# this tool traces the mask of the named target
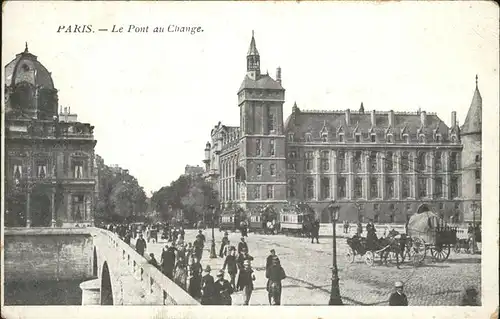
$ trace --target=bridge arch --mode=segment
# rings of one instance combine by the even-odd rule
[[[113,291],[112,287],[110,274],[107,262],[105,261],[103,264],[102,268],[101,283],[101,305],[112,305],[114,304],[113,295]]]

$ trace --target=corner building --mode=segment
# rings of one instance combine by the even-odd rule
[[[38,61],[37,57],[29,52],[26,44],[26,49],[5,66],[5,181],[4,186],[5,210],[5,226],[10,227],[44,227],[84,225],[92,224],[97,188],[97,175],[94,162],[95,158],[94,148],[96,143],[93,133],[94,127],[87,123],[78,122],[76,114],[71,114],[69,107],[58,113],[58,96],[50,72]]]
[[[238,103],[240,110],[240,127],[226,126],[219,123],[212,129],[211,138],[205,149],[205,176],[218,189],[222,203],[233,202],[247,209],[264,204],[273,206],[277,212],[287,200],[303,200],[314,208],[321,222],[329,222],[331,218],[326,208],[333,199],[341,205],[340,220],[387,222],[404,223],[412,214],[427,210],[433,210],[449,221],[460,222],[472,220],[472,201],[480,207],[481,117],[482,102],[476,80],[476,89],[469,113],[461,131],[454,111],[451,115],[451,127],[447,126],[436,114],[420,110],[414,112],[366,111],[362,102],[357,112],[349,109],[338,111],[315,111],[301,110],[295,102],[290,116],[283,123],[283,105],[285,101],[285,90],[282,86],[281,69],[277,68],[276,79],[260,72],[260,57],[253,34],[247,56],[247,72],[238,92]],[[475,219],[480,221],[480,208],[477,208]]]

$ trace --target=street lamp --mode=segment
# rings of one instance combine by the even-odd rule
[[[211,245],[210,258],[212,258],[210,259],[217,258],[215,243],[214,230],[215,220],[216,206],[212,205],[211,206],[212,210],[213,208],[212,221],[212,241]]]
[[[337,265],[336,250],[336,222],[339,217],[339,211],[340,207],[339,205],[335,205],[335,201],[332,201],[328,207],[331,214],[332,219],[333,231],[333,254],[332,277],[332,283],[330,295],[329,305],[343,305],[343,303],[340,294],[339,282]]]
[[[475,254],[476,252],[476,224],[475,217],[476,211],[478,206],[474,200],[471,205],[471,209],[473,213],[473,217],[472,242],[472,253]]]

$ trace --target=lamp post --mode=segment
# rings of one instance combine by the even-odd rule
[[[471,207],[473,214],[473,223],[472,228],[473,226],[472,233],[472,253],[475,254],[476,252],[476,225],[475,216],[477,208],[477,206],[476,201],[473,201],[471,205]]]
[[[337,265],[336,250],[336,222],[338,219],[338,217],[340,206],[335,204],[333,200],[328,207],[331,214],[332,219],[333,231],[333,254],[332,277],[332,283],[330,295],[329,305],[343,305],[343,303],[340,294],[339,282]]]
[[[214,230],[215,220],[216,206],[212,205],[211,206],[212,210],[213,208],[212,221],[212,240],[210,254],[210,259],[217,258],[215,243]]]

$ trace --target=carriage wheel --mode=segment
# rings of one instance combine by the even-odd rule
[[[350,263],[353,263],[355,259],[355,252],[349,247],[345,255],[346,261]]]
[[[364,256],[365,263],[369,266],[373,266],[374,260],[374,256],[373,252],[369,251],[367,251]]]
[[[426,248],[427,248],[424,240],[420,238],[416,238],[412,240],[412,244],[410,250],[410,256],[413,262],[413,265],[416,266],[420,264],[424,261],[426,254]]]
[[[442,262],[449,258],[450,252],[450,245],[446,245],[444,246],[437,246],[431,247],[431,254],[434,259],[438,262]]]

